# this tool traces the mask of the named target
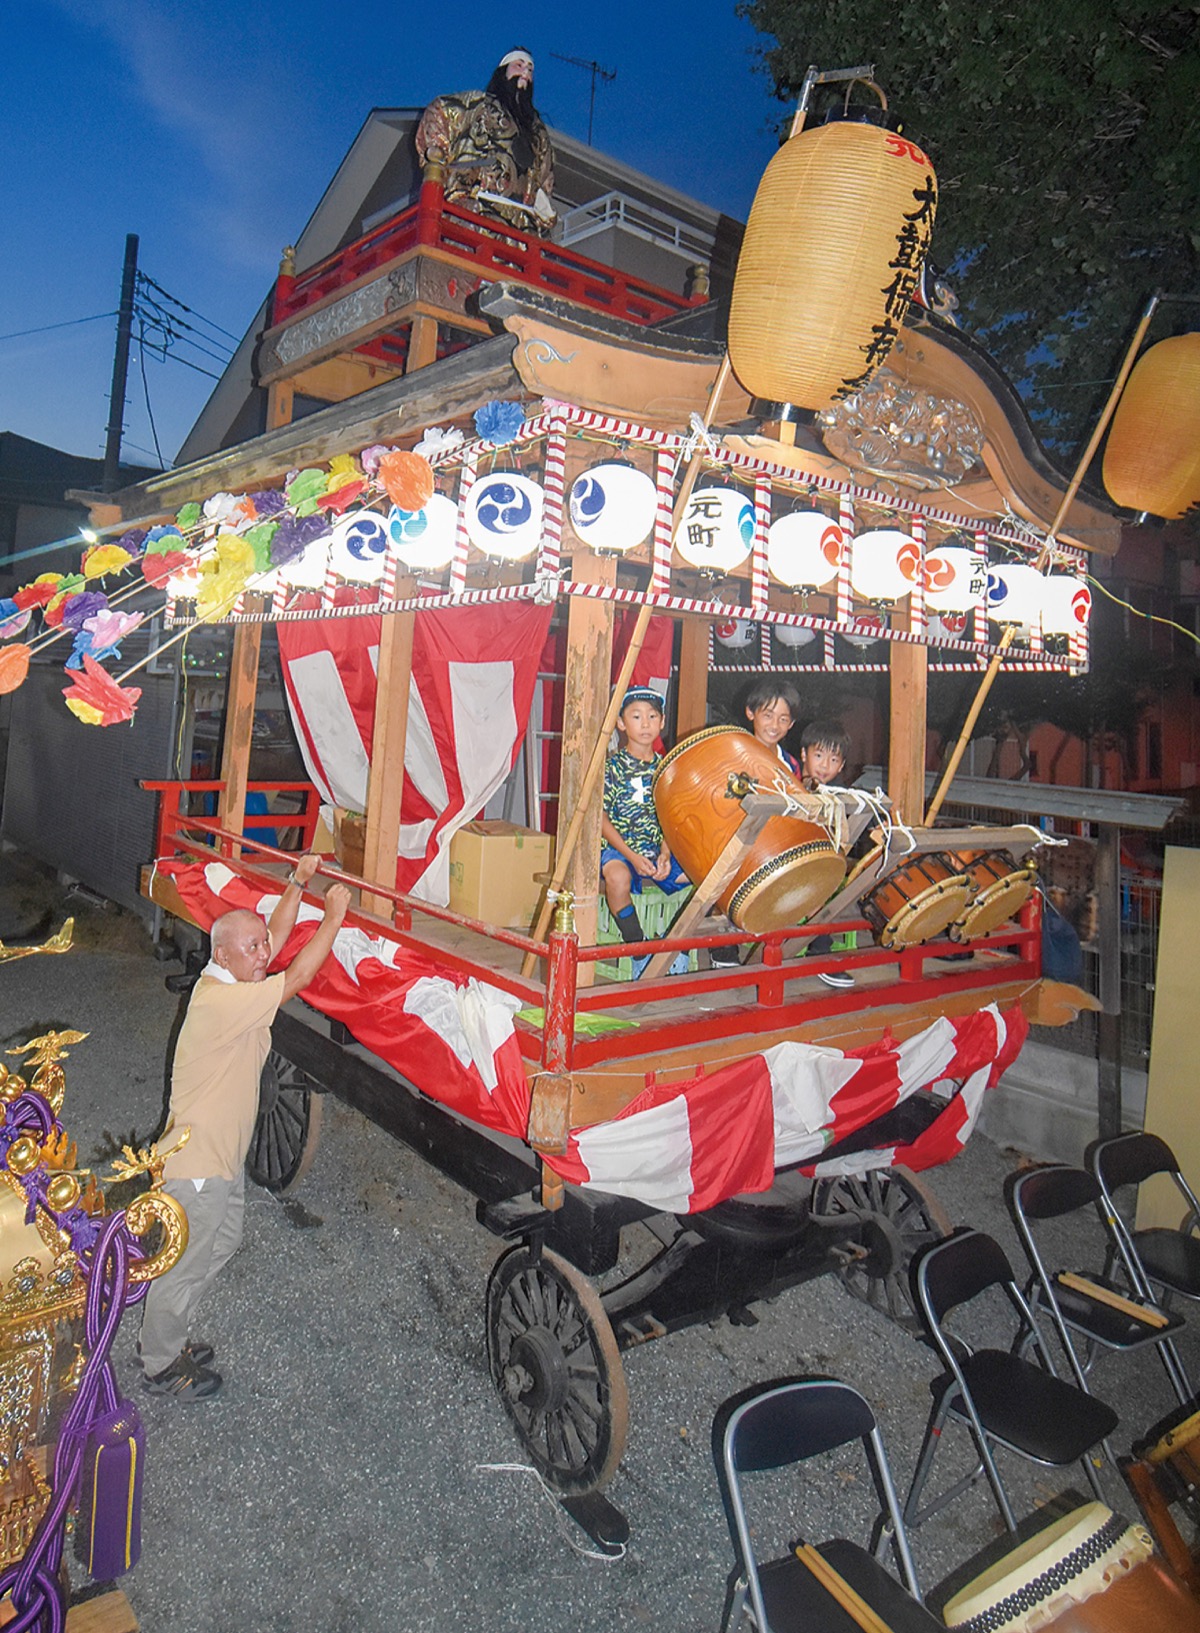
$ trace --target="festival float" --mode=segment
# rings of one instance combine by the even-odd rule
[[[113,1587],[82,1609],[82,1623],[68,1607],[63,1545],[73,1524],[76,1556],[92,1579],[105,1584],[136,1566],[140,1551],[140,1518],[145,1440],[139,1412],[118,1390],[110,1355],[123,1313],[145,1297],[150,1281],[176,1264],[187,1243],[187,1221],[177,1204],[161,1189],[163,1152],[126,1148],[113,1166],[112,1180],[145,1186],[123,1207],[111,1206],[93,1173],[77,1166],[77,1151],[60,1117],[66,1093],[63,1063],[87,1033],[55,1029],[7,1050],[29,1073],[0,1062],[0,1398],[0,1625],[56,1632],[84,1624],[97,1633],[131,1633],[138,1626],[125,1596]],[[17,958],[68,953],[74,928],[71,919],[42,945],[0,946],[0,967]]]
[[[725,346],[556,293],[531,237],[482,196],[446,203],[441,159],[429,159],[418,211],[425,237],[400,243],[393,279],[417,279],[430,242],[482,274],[469,311],[488,337],[442,357],[428,344],[402,378],[98,502],[78,579],[39,578],[6,607],[0,674],[11,687],[39,643],[73,635],[67,706],[91,727],[135,719],[138,665],[119,666],[127,595],[165,605],[164,653],[206,621],[234,630],[223,761],[217,780],[155,782],[160,818],[143,890],[164,911],[203,929],[233,906],[270,913],[293,855],[338,814],[359,813],[360,852],[320,868],[359,892],[332,960],[277,1021],[249,1166],[258,1183],[286,1190],[311,1162],[326,1092],[356,1107],[473,1193],[480,1222],[506,1243],[486,1288],[487,1347],[494,1384],[531,1460],[563,1504],[606,1547],[627,1530],[601,1492],[620,1461],[629,1416],[622,1352],[699,1320],[749,1320],[752,1302],[831,1269],[888,1315],[908,1320],[907,1260],[948,1221],[920,1174],[957,1153],[1031,1026],[1064,1025],[1094,999],[1041,976],[1036,829],[939,824],[945,786],[925,805],[925,689],[928,673],[1086,672],[1090,556],[1116,550],[1118,517],[1053,470],[1006,378],[950,318],[923,265],[937,193],[929,159],[874,106],[811,128],[797,124],[764,178],[747,231]],[[888,790],[803,786],[742,730],[706,719],[712,631],[733,628],[740,663],[781,674],[888,671],[892,700]],[[653,792],[661,824],[695,889],[649,942],[614,949],[599,893],[600,775],[626,687],[669,686],[673,729]],[[248,769],[260,646],[272,625],[308,782],[250,783]],[[454,905],[456,843],[466,838],[492,885],[525,876],[506,921]],[[475,820],[498,792],[523,778],[533,820],[493,849]],[[263,368],[284,356],[298,296],[289,272],[287,315],[262,337]],[[247,794],[269,802],[253,825],[292,833],[288,847],[245,836]],[[830,931],[858,933],[854,952],[803,957],[809,939]],[[549,793],[558,809],[553,864],[536,815]],[[834,966],[854,972],[853,991],[833,992],[816,978]],[[743,948],[740,965],[707,968],[712,948]],[[327,303],[333,262],[304,275]],[[636,1235],[642,1263],[610,1275]],[[649,954],[641,980],[618,960]],[[308,899],[295,938],[321,917]]]

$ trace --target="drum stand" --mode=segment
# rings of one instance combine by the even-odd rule
[[[1198,1499],[1197,1492],[1190,1479],[1173,1468],[1170,1463],[1155,1465],[1144,1457],[1129,1456],[1119,1459],[1119,1468],[1139,1504],[1146,1522],[1169,1565],[1194,1597],[1200,1598],[1200,1563],[1179,1528],[1171,1507],[1176,1504],[1184,1505],[1195,1518]]]

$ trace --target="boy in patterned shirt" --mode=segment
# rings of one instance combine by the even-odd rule
[[[654,747],[664,724],[665,699],[651,688],[635,687],[626,693],[616,722],[625,742],[606,760],[603,798],[601,878],[609,908],[624,942],[639,942],[645,938],[631,897],[641,893],[643,881],[648,879],[667,895],[688,887],[690,882],[665,844],[653,802],[652,789],[655,769],[661,759]]]

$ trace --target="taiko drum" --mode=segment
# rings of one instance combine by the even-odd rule
[[[1196,1633],[1200,1628],[1200,1605],[1154,1552],[1148,1531],[1130,1524],[1096,1501],[1072,1510],[1010,1552],[947,1602],[942,1613],[946,1625],[960,1633],[1129,1633],[1132,1628],[1159,1633]]]
[[[882,879],[862,900],[861,910],[871,927],[879,944],[886,948],[907,948],[929,941],[944,932],[964,911],[970,896],[970,886],[965,875],[948,854],[934,852],[918,856]]]
[[[741,799],[730,790],[730,777],[743,776],[762,792],[779,792],[804,799],[804,789],[773,752],[747,732],[731,725],[706,728],[678,744],[664,756],[655,776],[654,795],[660,825],[671,852],[694,882],[703,879],[737,830],[744,814]],[[799,817],[780,815],[769,818],[715,905],[740,929],[756,934],[800,924],[831,896],[845,876],[846,863],[822,825]]]
[[[1007,852],[947,852],[952,863],[959,867],[968,880],[972,893],[969,904],[949,928],[950,938],[960,942],[967,942],[986,935],[1016,916],[1034,889],[1037,875],[1033,861],[1027,861],[1015,869]]]

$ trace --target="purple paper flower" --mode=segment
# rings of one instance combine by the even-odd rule
[[[105,610],[108,605],[108,598],[102,591],[86,590],[69,597],[65,604],[61,622],[64,627],[79,632],[83,627],[85,620]]]
[[[476,430],[480,437],[496,446],[505,445],[515,440],[525,422],[525,413],[520,404],[511,401],[493,400],[477,410],[473,417]]]
[[[328,534],[330,530],[328,519],[323,516],[312,515],[301,518],[287,516],[281,521],[270,543],[270,557],[272,566],[280,567],[295,559],[311,544]]]
[[[281,511],[286,508],[287,502],[285,494],[278,490],[269,490],[252,495],[257,515],[260,519],[276,515]]]
[[[118,546],[127,551],[132,558],[140,555],[146,541],[147,535],[146,530],[138,528],[133,528],[121,535],[117,541]]]

